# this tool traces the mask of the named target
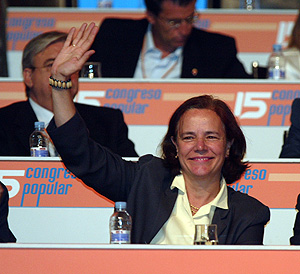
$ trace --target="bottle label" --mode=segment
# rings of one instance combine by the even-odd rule
[[[48,149],[43,147],[32,147],[31,150],[31,156],[34,157],[47,157],[49,156]]]
[[[110,243],[113,244],[130,244],[130,231],[126,230],[112,230],[111,233],[111,239]]]
[[[272,68],[274,69],[270,69],[269,72],[269,79],[274,79],[276,80],[281,79],[285,79],[285,71],[280,69]]]

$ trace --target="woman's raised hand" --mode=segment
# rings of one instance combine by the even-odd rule
[[[66,40],[62,49],[56,58],[52,66],[51,74],[53,78],[63,81],[70,79],[71,75],[76,72],[80,70],[84,64],[95,51],[93,50],[89,50],[93,42],[98,31],[98,27],[93,22],[88,25],[85,23],[83,23],[76,35],[76,30],[74,27],[70,30]]]

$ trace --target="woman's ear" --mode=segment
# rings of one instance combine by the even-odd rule
[[[171,140],[172,142],[176,148],[176,151],[178,151],[178,147],[175,139],[173,135],[171,138]]]
[[[177,145],[176,141],[175,141],[173,136],[171,136],[171,140],[174,145],[176,148],[177,150]]]
[[[174,145],[176,149],[176,154],[175,158],[179,157],[178,156],[178,147],[176,141],[175,141],[173,136],[172,135],[171,140]]]
[[[228,142],[227,141],[226,148],[226,152],[225,157],[228,157],[230,153],[230,149],[234,141],[234,139],[232,141]]]

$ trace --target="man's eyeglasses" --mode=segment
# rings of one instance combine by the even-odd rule
[[[33,67],[30,68],[35,69],[45,69],[47,71],[51,71],[51,70],[53,63],[50,63],[44,66],[38,67],[31,66]]]
[[[197,13],[193,13],[193,14],[183,19],[170,19],[162,18],[157,17],[166,23],[169,27],[173,29],[174,28],[178,28],[182,25],[183,21],[190,25],[195,23],[196,22],[198,18],[198,14]]]

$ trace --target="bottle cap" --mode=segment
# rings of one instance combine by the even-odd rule
[[[44,128],[45,127],[45,123],[44,122],[40,122],[38,121],[34,123],[35,128]]]
[[[127,203],[125,202],[116,202],[115,204],[115,208],[118,209],[126,209]]]
[[[274,52],[278,52],[282,50],[282,46],[279,44],[274,44],[273,46],[273,50]]]

